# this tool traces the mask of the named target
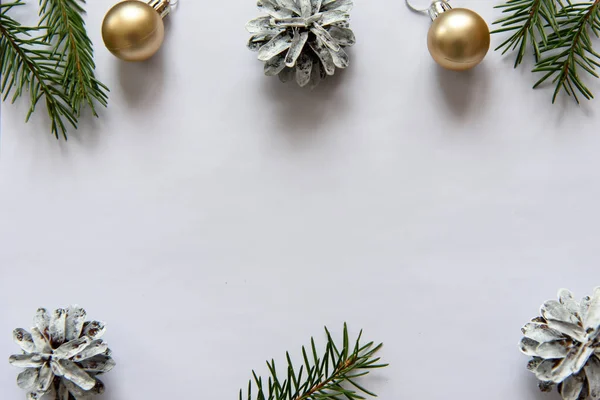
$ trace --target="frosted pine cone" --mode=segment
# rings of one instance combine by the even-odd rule
[[[14,366],[26,369],[18,375],[17,382],[18,386],[28,391],[28,400],[40,399],[47,394],[57,400],[66,400],[81,399],[89,395],[102,393],[105,389],[103,384],[96,376],[109,371],[116,365],[107,346],[100,338],[105,332],[105,324],[95,321],[85,323],[86,311],[78,307],[70,307],[66,309],[57,309],[50,316],[44,308],[38,309],[31,333],[21,328],[14,330],[13,335],[15,341],[22,349],[24,353],[11,356],[8,361]]]
[[[527,366],[540,381],[540,390],[550,392],[555,384],[563,400],[600,400],[600,286],[594,290],[594,295],[583,298],[581,302],[574,301],[572,293],[565,289],[558,292],[559,301],[549,300],[541,306],[541,316],[533,319],[522,328],[524,336],[520,344],[521,351],[525,354],[533,357]]]
[[[349,26],[349,12],[353,6],[353,0],[258,0],[258,8],[269,15],[249,21],[246,28],[252,35],[247,46],[254,51],[258,51],[258,59],[265,62],[265,75],[270,76],[278,75],[283,82],[294,78],[301,87],[309,84],[313,87],[328,75],[333,75],[336,68],[346,68],[349,64],[349,58],[343,48],[351,46],[355,43],[355,37]]]

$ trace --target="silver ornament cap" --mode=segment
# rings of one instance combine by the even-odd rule
[[[447,0],[436,0],[438,1],[433,1],[428,10],[428,13],[432,21],[436,19],[439,15],[452,9],[450,5]]]

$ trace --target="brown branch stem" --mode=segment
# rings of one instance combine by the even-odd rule
[[[586,30],[588,27],[589,20],[594,13],[596,12],[596,8],[600,5],[600,0],[594,0],[589,9],[581,18],[577,31],[573,39],[572,44],[569,49],[568,55],[563,63],[562,72],[562,76],[560,81],[560,85],[563,85],[568,76],[569,76],[570,66],[576,54],[576,48],[581,36]]]
[[[76,73],[78,83],[77,89],[82,98],[89,99],[89,94],[86,89],[85,79],[85,75],[81,66],[81,62],[72,25],[67,13],[67,8],[63,0],[50,0],[56,2],[61,14],[68,39],[67,39],[69,51],[68,56],[74,57]]]
[[[358,358],[356,356],[352,356],[351,358],[347,360],[341,365],[332,372],[331,376],[324,381],[316,385],[312,388],[306,393],[300,396],[295,397],[293,400],[306,400],[316,393],[322,390],[330,383],[335,380],[338,375],[343,371],[354,365]]]

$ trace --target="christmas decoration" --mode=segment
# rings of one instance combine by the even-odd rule
[[[595,70],[600,64],[600,54],[594,50],[594,44],[590,32],[597,36],[600,29],[600,1],[594,0],[573,2],[558,0],[509,0],[497,7],[506,15],[493,23],[501,26],[491,33],[510,33],[509,37],[495,49],[505,53],[516,50],[515,68],[521,64],[528,49],[532,49],[532,54],[536,64],[532,72],[544,74],[532,87],[536,88],[547,82],[551,82],[556,86],[551,101],[555,102],[559,93],[563,91],[579,103],[578,93],[588,100],[593,99],[593,94],[586,85],[583,75],[599,77]]]
[[[40,0],[40,21],[38,27],[28,27],[22,26],[8,14],[13,10],[25,4],[22,0],[15,0],[8,3],[0,3],[0,71],[3,78],[0,86],[4,101],[12,94],[11,98],[13,102],[26,92],[30,95],[30,105],[26,120],[34,113],[40,100],[44,102],[51,122],[51,133],[58,138],[62,135],[66,140],[68,124],[76,128],[81,111],[86,105],[90,107],[93,115],[97,116],[95,104],[106,106],[108,88],[94,76],[95,67],[92,43],[87,34],[83,17],[85,0]]]
[[[594,290],[592,297],[585,297],[579,302],[575,301],[571,292],[562,288],[558,294],[559,301],[549,300],[541,306],[541,316],[534,318],[521,329],[524,335],[519,347],[523,353],[533,357],[527,366],[540,381],[540,390],[550,392],[555,385],[564,400],[600,400],[600,286]]]
[[[258,7],[268,15],[250,21],[246,27],[252,35],[248,44],[249,49],[258,52],[258,59],[265,63],[264,71],[267,76],[278,75],[283,82],[293,79],[302,87],[308,85],[313,87],[328,75],[334,75],[336,67],[342,69],[349,66],[349,58],[344,49],[355,44],[355,37],[349,26],[349,12],[353,6],[353,0],[258,0]]]
[[[107,345],[100,339],[106,330],[104,324],[96,321],[85,322],[86,312],[81,308],[74,306],[66,309],[57,309],[51,315],[43,308],[38,309],[34,321],[34,326],[30,333],[20,328],[13,332],[14,341],[22,348],[22,354],[10,356],[9,361],[13,366],[25,368],[18,376],[17,381],[18,386],[28,391],[28,400],[40,399],[46,394],[57,400],[75,400],[90,395],[103,393],[104,386],[97,376],[110,371],[115,365]]]
[[[344,323],[342,343],[336,345],[331,336],[330,332],[325,328],[327,342],[324,354],[319,354],[316,348],[315,342],[312,337],[309,350],[302,346],[303,359],[299,370],[294,366],[290,355],[286,352],[286,378],[281,382],[274,360],[266,362],[270,375],[268,379],[261,378],[253,371],[253,379],[249,381],[246,396],[240,389],[239,400],[245,398],[249,400],[281,400],[342,399],[364,399],[363,393],[372,396],[377,396],[355,382],[356,378],[366,375],[373,369],[386,367],[388,364],[378,364],[381,358],[373,356],[381,348],[382,344],[375,346],[373,342],[361,344],[362,330],[354,345],[350,344],[347,326]],[[256,392],[253,397],[253,387]]]
[[[150,0],[148,3],[136,0],[128,0],[119,3],[110,9],[103,20],[102,29],[102,36],[107,49],[118,58],[127,61],[143,61],[152,57],[160,48],[164,40],[164,27],[163,18],[167,16],[176,2],[168,0]]]
[[[462,8],[453,9],[447,0],[434,0],[428,9],[417,9],[407,0],[407,5],[414,11],[428,13],[433,22],[429,30],[427,41],[429,51],[433,59],[442,67],[450,70],[461,71],[470,69],[476,66],[485,58],[490,46],[490,33],[487,24],[483,18],[471,10]]]

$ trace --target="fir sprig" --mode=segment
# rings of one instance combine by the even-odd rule
[[[557,15],[557,23],[561,29],[549,35],[548,40],[540,51],[547,55],[540,59],[533,71],[546,73],[533,87],[535,88],[553,76],[552,82],[556,85],[553,97],[553,102],[555,101],[559,92],[563,89],[568,95],[572,95],[577,103],[579,103],[578,92],[589,100],[594,97],[581,78],[580,73],[585,72],[597,78],[596,67],[600,67],[600,54],[594,51],[592,39],[590,33],[591,31],[597,38],[600,31],[600,0],[595,0],[590,3],[581,3],[566,5]]]
[[[41,99],[44,99],[51,122],[51,131],[58,139],[59,133],[65,136],[67,123],[75,127],[77,122],[76,116],[62,87],[64,64],[62,57],[45,41],[44,30],[37,27],[26,27],[21,25],[7,14],[12,8],[24,5],[23,0],[16,0],[12,2],[0,4],[0,55],[2,82],[0,86],[4,101],[13,91],[12,103],[28,90],[31,98],[29,110],[26,117],[27,122]]]
[[[342,345],[338,349],[328,329],[325,328],[327,342],[324,354],[320,355],[316,348],[314,338],[312,338],[309,351],[302,347],[303,364],[297,369],[293,363],[290,355],[286,352],[286,378],[282,381],[278,373],[274,360],[267,361],[269,376],[266,381],[253,371],[253,380],[249,380],[246,397],[241,389],[238,399],[257,400],[331,400],[344,398],[349,400],[358,399],[364,399],[363,394],[371,396],[377,396],[356,382],[357,378],[367,375],[371,369],[386,367],[388,365],[379,363],[380,359],[374,355],[383,345],[375,345],[373,341],[363,345],[360,342],[362,335],[361,330],[355,343],[351,348],[347,326],[344,324]],[[253,388],[257,394],[253,396]]]
[[[68,124],[76,129],[83,105],[88,105],[97,117],[95,104],[107,105],[107,87],[96,79],[92,43],[87,34],[83,17],[85,0],[40,0],[40,22],[38,27],[25,27],[8,15],[9,10],[24,5],[24,0],[14,0],[9,3],[0,4],[0,71],[2,76],[1,91],[5,100],[13,92],[12,102],[28,91],[31,98],[30,108],[25,121],[28,121],[40,100],[44,99],[51,123],[51,133],[57,138],[61,137],[67,138]]]
[[[98,116],[94,106],[96,102],[106,107],[108,98],[107,93],[109,89],[95,77],[94,72],[96,67],[93,56],[93,45],[85,29],[85,23],[83,19],[85,0],[40,0],[40,25],[48,26],[47,41],[54,44],[56,51],[62,54],[66,61],[63,76],[63,85],[65,92],[69,98],[69,102],[79,117],[83,104],[88,104],[94,116]]]
[[[509,0],[499,7],[508,15],[495,22],[501,27],[491,33],[512,32],[511,36],[495,49],[502,49],[504,54],[509,51],[516,51],[515,68],[521,63],[529,44],[532,48],[536,64],[532,72],[545,74],[532,86],[536,88],[550,80],[556,85],[552,98],[553,104],[561,90],[579,102],[578,93],[588,100],[594,97],[582,78],[582,73],[598,78],[596,67],[600,67],[600,54],[594,50],[592,34],[597,38],[600,34],[600,0],[592,0],[574,3],[558,0]]]
[[[512,32],[512,35],[498,46],[495,50],[502,50],[502,54],[512,51],[517,50],[517,54],[514,66],[516,67],[522,63],[528,43],[533,47],[536,62],[541,57],[541,53],[538,43],[547,44],[547,38],[546,30],[549,26],[554,30],[558,30],[556,19],[556,15],[558,7],[562,6],[562,2],[555,0],[508,0],[507,2],[495,7],[501,9],[503,14],[509,14],[493,23],[501,27],[491,32],[494,33]]]

